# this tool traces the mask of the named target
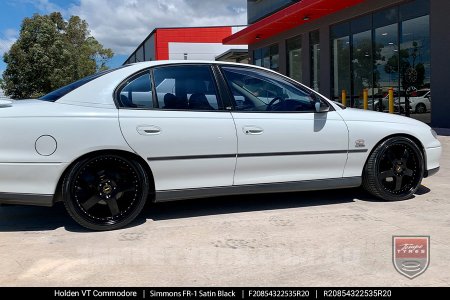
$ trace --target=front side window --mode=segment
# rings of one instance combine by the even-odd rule
[[[306,90],[301,89],[286,80],[284,80],[278,76],[264,72],[260,72],[244,68],[228,67],[223,67],[222,69],[230,89],[233,95],[235,108],[238,111],[254,111],[265,112],[269,111],[286,112],[311,112],[315,111],[315,100],[318,96]],[[327,106],[323,101],[321,105]]]
[[[210,66],[206,65],[184,65],[182,66],[171,66],[159,67],[154,69],[154,77],[158,106],[160,109],[181,110],[200,110],[213,111],[221,108],[217,96],[214,78]]]
[[[152,86],[150,74],[148,71],[138,75],[130,79],[121,90],[119,93],[120,95],[119,102],[120,100],[121,107],[132,108],[153,108],[152,95]]]

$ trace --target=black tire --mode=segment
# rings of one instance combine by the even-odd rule
[[[415,112],[418,114],[426,113],[427,111],[425,104],[421,103],[420,103],[416,105]]]
[[[100,231],[112,230],[124,227],[135,219],[142,210],[147,200],[149,189],[149,178],[143,167],[138,162],[116,155],[98,155],[100,156],[90,157],[77,162],[70,170],[66,176],[63,183],[63,196],[65,207],[72,218],[83,227],[93,230]]]
[[[411,139],[404,137],[392,137],[383,142],[376,147],[367,160],[363,173],[363,185],[364,189],[373,195],[383,200],[390,201],[395,201],[409,199],[416,191],[420,185],[423,178],[424,170],[424,160],[422,152],[416,144]]]

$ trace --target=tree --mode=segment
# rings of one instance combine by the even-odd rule
[[[6,94],[15,99],[32,98],[39,97],[53,90],[101,70],[107,69],[106,63],[113,55],[113,50],[105,49],[94,37],[90,36],[87,22],[77,16],[73,16],[66,22],[58,11],[47,15],[36,14],[31,18],[25,18],[22,23],[19,37],[3,58],[8,67],[3,74],[3,82],[2,86]]]

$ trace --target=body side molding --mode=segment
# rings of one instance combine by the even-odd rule
[[[147,160],[150,161],[176,160],[197,159],[212,159],[216,158],[245,157],[259,157],[280,156],[311,155],[332,154],[355,153],[364,153],[368,151],[368,149],[356,149],[354,150],[337,150],[315,151],[310,151],[288,152],[279,152],[257,153],[250,153],[228,154],[223,154],[201,155],[174,156],[160,157],[148,157]]]

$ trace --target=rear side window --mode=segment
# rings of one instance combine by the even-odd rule
[[[111,69],[94,74],[83,78],[70,84],[53,91],[37,99],[50,102],[54,102],[76,89],[89,82],[102,76],[112,72],[119,69],[126,67],[127,66],[122,66],[118,68]]]
[[[221,107],[218,100],[214,78],[210,66],[206,65],[184,65],[182,66],[170,66],[158,67],[153,70],[156,92],[156,98],[160,109],[180,110],[209,111],[219,110]]]
[[[136,76],[127,81],[123,88],[119,92],[120,97],[119,99],[121,107],[132,108],[153,108],[152,95],[152,85],[151,80],[150,73],[147,71]]]

